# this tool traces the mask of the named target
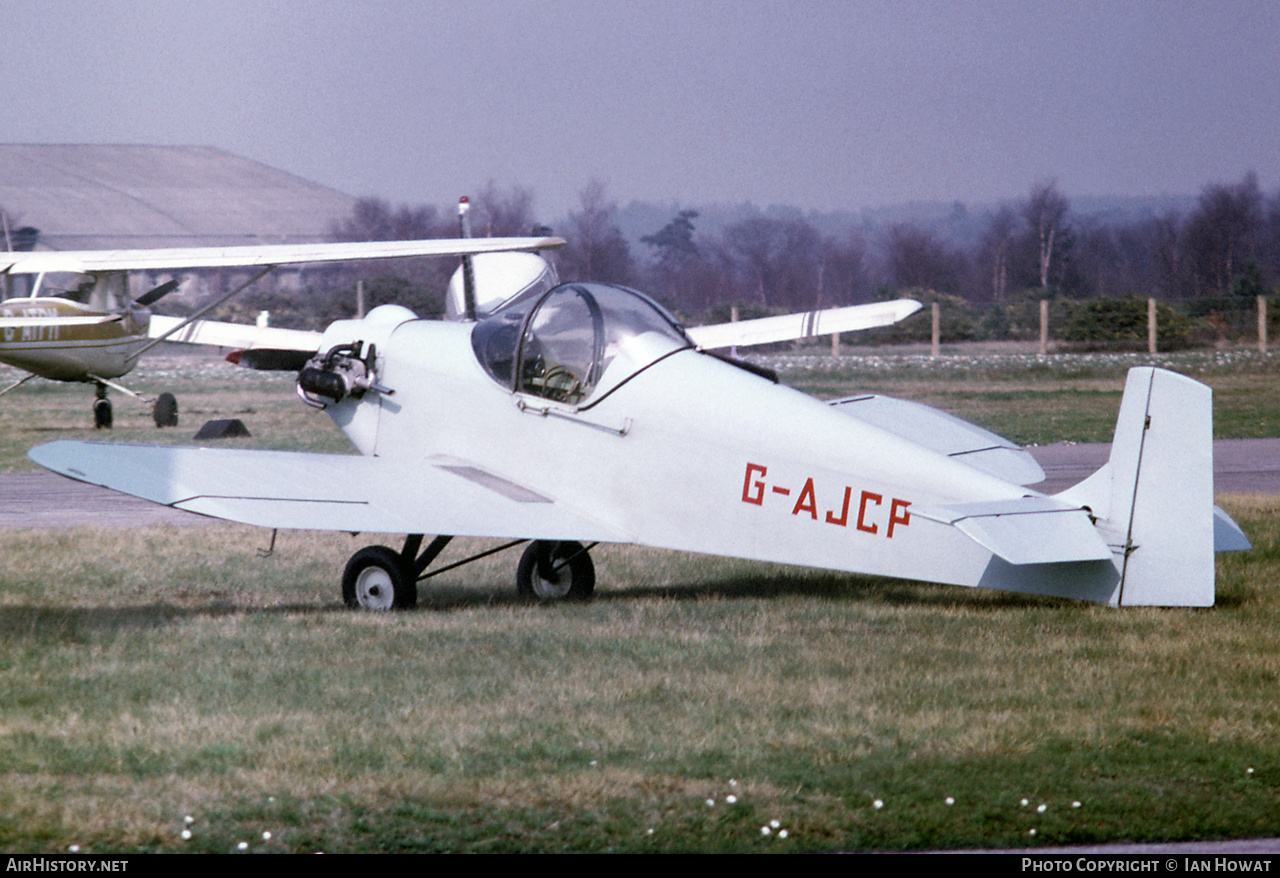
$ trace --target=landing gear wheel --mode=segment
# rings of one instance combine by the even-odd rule
[[[349,607],[378,611],[414,608],[417,598],[417,585],[403,563],[402,556],[393,550],[383,546],[370,546],[357,551],[347,563],[342,580],[342,591],[344,603]]]
[[[547,603],[570,600],[586,600],[594,592],[595,579],[594,566],[589,554],[580,543],[573,541],[534,541],[525,549],[517,569],[517,588],[520,595]]]
[[[172,393],[164,392],[159,395],[153,406],[153,417],[156,427],[161,428],[178,426],[178,407],[176,399]]]
[[[112,403],[107,398],[100,398],[95,400],[93,407],[94,425],[96,429],[111,429],[113,422],[113,416]]]

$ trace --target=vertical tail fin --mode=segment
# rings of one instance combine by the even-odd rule
[[[1183,376],[1157,368],[1133,368],[1128,374],[1109,462],[1094,475],[1057,496],[1061,499],[1089,507],[1113,551],[1121,577],[1116,602],[1127,606],[1211,606],[1214,602],[1215,508],[1213,502],[1212,398],[1210,388]]]

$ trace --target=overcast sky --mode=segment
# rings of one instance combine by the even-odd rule
[[[1055,178],[1066,195],[1196,194],[1209,183],[1235,182],[1253,170],[1268,193],[1280,188],[1280,4],[1265,0],[1044,2],[900,2],[721,0],[533,0],[265,2],[15,0],[4,5],[4,142],[197,144],[217,146],[349,193],[444,206],[489,181],[529,188],[543,220],[563,216],[592,176],[607,182],[610,197],[695,204],[750,202],[827,210],[919,201],[981,202],[1023,195],[1036,182]]]

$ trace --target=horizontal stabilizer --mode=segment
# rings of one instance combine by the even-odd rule
[[[1112,559],[1112,551],[1093,524],[1087,510],[1077,507],[1070,507],[1046,497],[1029,497],[1012,500],[931,507],[912,506],[911,514],[956,527],[973,540],[1009,563],[1015,565],[1105,560]]]
[[[1214,505],[1214,552],[1231,551],[1246,551],[1252,548],[1252,544],[1236,522],[1222,509]]]
[[[954,416],[923,404],[872,394],[867,394],[834,401],[830,404],[836,410],[1014,484],[1029,485],[1045,480],[1045,473],[1029,452],[1003,437]]]
[[[891,324],[903,319],[921,308],[921,304],[913,300],[902,299],[892,301],[799,313],[741,321],[687,328],[687,335],[701,348],[712,349],[736,346],[746,346],[813,338],[825,335],[862,330]]]

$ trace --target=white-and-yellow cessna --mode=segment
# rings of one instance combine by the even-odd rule
[[[132,371],[141,355],[160,342],[180,334],[204,314],[234,296],[277,266],[430,256],[453,256],[559,246],[562,242],[552,238],[509,238],[505,239],[406,241],[100,251],[0,252],[0,274],[33,277],[30,294],[0,301],[0,361],[30,373],[0,391],[1,396],[36,376],[59,381],[88,383],[95,386],[94,420],[97,427],[111,427],[112,414],[107,387],[140,399],[144,398],[115,380]],[[149,307],[179,285],[173,279],[134,299],[129,296],[128,272],[145,272],[151,275],[217,268],[258,269],[252,278],[184,319],[150,315]],[[177,405],[172,393],[163,393],[151,401],[157,426],[176,425]],[[311,336],[281,329],[262,329],[252,340],[259,344],[295,345]]]
[[[631,289],[595,283],[556,284],[553,271],[536,254],[480,255],[466,261],[450,285],[448,321],[423,321],[401,306],[383,305],[359,320],[342,320],[299,344],[247,351],[240,360],[249,366],[298,368],[297,391],[306,403],[326,411],[359,451],[356,455],[54,441],[29,452],[35,462],[63,475],[189,511],[256,526],[407,535],[400,550],[376,544],[354,553],[342,576],[342,594],[348,606],[381,610],[414,606],[419,583],[454,534],[529,543],[515,572],[519,591],[542,600],[583,598],[594,590],[592,544],[618,542],[1123,605],[1205,606],[1214,603],[1214,552],[1249,546],[1240,529],[1213,503],[1210,389],[1163,369],[1135,368],[1128,377],[1109,463],[1068,491],[1048,496],[1032,488],[1044,474],[1026,451],[996,435],[925,406],[872,395],[822,403],[709,348],[892,322],[919,307],[910,301],[686,331],[655,301]],[[211,324],[189,326],[191,340],[253,341],[253,329]]]

